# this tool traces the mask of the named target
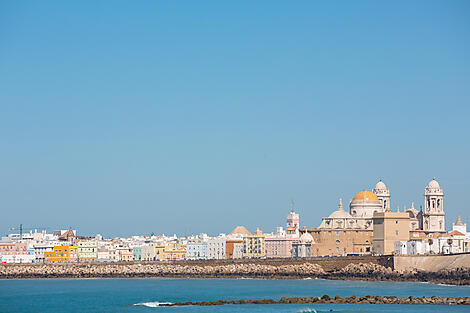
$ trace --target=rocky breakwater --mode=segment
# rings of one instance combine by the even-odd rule
[[[361,297],[351,296],[342,297],[338,296],[332,297],[325,295],[321,297],[284,297],[279,300],[268,299],[240,300],[223,300],[209,301],[189,302],[167,303],[162,303],[157,306],[217,306],[229,304],[234,304],[238,305],[243,304],[303,304],[326,303],[360,304],[407,304],[430,305],[470,305],[470,297],[459,297],[455,298],[439,297],[415,297],[411,296],[407,298],[400,298],[393,296],[359,296]]]
[[[327,272],[319,265],[313,262],[306,261],[302,263],[297,262],[290,264],[287,260],[279,264],[264,264],[260,261],[252,262],[248,260],[244,262],[215,263],[210,261],[191,264],[191,262],[177,263],[164,263],[152,262],[128,263],[59,264],[0,264],[0,279],[37,278],[100,278],[123,277],[170,277],[193,278],[243,278],[279,279],[288,278],[295,279],[310,278],[354,280],[420,281],[439,283],[463,285],[470,285],[470,268],[444,270],[437,272],[407,271],[397,271],[377,264],[369,263],[350,264],[344,267],[331,269]]]
[[[293,278],[317,276],[327,274],[318,264],[309,263],[286,265],[265,265],[254,263],[229,263],[222,265],[206,265],[200,264],[194,265],[171,263],[154,263],[118,263],[72,264],[4,264],[0,265],[0,279],[29,278],[96,278],[100,277],[104,278],[109,277],[178,277],[201,278],[216,278],[220,277],[231,278],[245,277],[260,278]]]

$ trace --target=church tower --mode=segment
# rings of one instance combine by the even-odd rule
[[[384,183],[383,183],[381,179],[376,185],[374,189],[373,188],[373,192],[381,202],[382,206],[382,211],[390,211],[390,192]]]
[[[445,216],[443,199],[444,195],[442,190],[438,182],[433,178],[425,188],[424,203],[425,207],[424,211],[422,215],[423,221],[423,230],[430,232],[445,232]]]

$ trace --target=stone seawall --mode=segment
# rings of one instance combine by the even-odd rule
[[[288,259],[245,260],[162,262],[99,263],[87,264],[0,264],[0,279],[43,278],[74,278],[155,277],[204,278],[230,278],[291,279],[302,279],[306,278],[319,279],[407,281],[424,281],[449,284],[470,285],[470,268],[445,269],[437,272],[421,271],[398,271],[380,264],[390,264],[390,257],[354,257],[334,258]]]
[[[470,268],[470,253],[461,253],[463,254],[445,255],[404,255],[394,256],[394,268],[399,271],[415,270],[435,272],[440,271],[445,269]]]

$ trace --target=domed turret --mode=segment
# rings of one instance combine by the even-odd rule
[[[377,196],[380,201],[382,205],[383,210],[390,211],[390,192],[384,183],[383,183],[381,179],[376,185],[374,189],[373,188],[373,193]]]
[[[432,179],[425,188],[425,196],[424,194],[425,207],[423,217],[423,230],[433,232],[445,232],[445,219],[444,206],[443,199],[444,195],[443,191],[438,182],[434,179]]]
[[[426,188],[427,189],[440,189],[440,186],[438,182],[434,179],[432,179],[428,184]]]
[[[313,245],[314,241],[314,240],[311,234],[307,232],[306,232],[300,236],[300,239],[299,237],[301,243],[312,243]]]

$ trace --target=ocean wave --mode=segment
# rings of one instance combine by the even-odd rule
[[[134,304],[134,306],[139,306],[154,307],[158,307],[162,305],[174,304],[170,302],[160,302],[156,301],[154,302],[145,302]]]
[[[317,312],[316,310],[312,308],[313,309],[304,309],[297,312],[299,313],[317,313]]]

